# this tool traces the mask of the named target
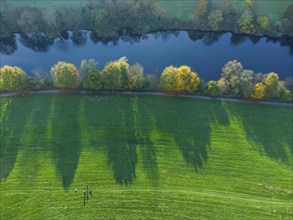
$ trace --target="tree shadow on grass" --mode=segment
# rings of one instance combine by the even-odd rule
[[[137,145],[137,142],[135,134],[135,127],[134,116],[130,97],[117,96],[112,104],[113,104],[109,111],[115,111],[108,115],[107,119],[104,124],[105,138],[105,143],[107,147],[107,151],[109,162],[111,166],[113,171],[113,175],[117,183],[123,185],[128,185],[134,182],[134,180],[136,177],[137,153],[136,149]]]
[[[213,103],[209,103],[210,107],[210,110],[209,115],[213,122],[216,122],[218,125],[223,126],[229,126],[230,122],[228,113],[224,107],[223,102],[221,101],[217,101]]]
[[[228,110],[237,117],[239,117],[242,123],[248,139],[254,144],[256,143],[262,146],[263,149],[257,149],[262,153],[263,151],[266,155],[275,160],[279,160],[283,162],[288,162],[288,159],[292,156],[293,152],[292,147],[293,147],[292,132],[292,109],[284,107],[270,106],[254,105],[246,106],[242,104],[234,104],[232,105],[227,105]]]
[[[37,177],[38,171],[40,167],[38,163],[46,156],[46,152],[50,150],[48,147],[49,146],[48,141],[46,134],[49,113],[48,109],[50,108],[51,100],[50,96],[44,95],[34,95],[29,97],[30,107],[29,105],[30,113],[25,115],[26,119],[24,130],[22,133],[22,140],[21,142],[22,148],[19,152],[20,158],[18,163],[20,168],[20,172],[23,178],[29,179],[34,183],[34,179]]]
[[[1,124],[0,139],[0,180],[3,181],[8,177],[14,166],[20,145],[20,143],[26,120],[26,116],[29,115],[30,110],[29,103],[26,97],[25,98],[21,97],[5,97],[0,99],[1,112],[0,119]]]
[[[74,178],[75,172],[77,168],[80,155],[81,148],[80,131],[79,110],[80,104],[80,97],[76,96],[68,96],[56,95],[54,105],[54,115],[52,118],[52,134],[53,138],[52,143],[52,152],[53,160],[55,164],[57,172],[62,182],[63,188],[67,190],[70,186]]]
[[[141,99],[135,96],[120,96],[91,96],[87,97],[88,101],[85,102],[85,111],[87,128],[90,133],[90,145],[99,151],[102,150],[98,143],[101,143],[102,133],[108,159],[108,162],[113,172],[113,176],[117,184],[124,185],[132,184],[136,178],[136,170],[138,159],[137,150],[140,149],[142,154],[142,165],[151,183],[155,185],[157,177],[158,179],[155,149],[150,136],[151,124],[150,116],[146,110],[147,106]]]
[[[135,109],[137,125],[136,128],[136,136],[138,140],[142,156],[142,164],[143,168],[146,172],[149,179],[152,185],[157,185],[159,177],[157,163],[156,148],[151,138],[151,134],[153,117],[150,110],[150,103],[146,101],[149,100],[142,97],[138,98],[139,97],[135,97],[131,100],[133,100],[133,105],[136,106]]]
[[[227,113],[220,102],[216,102],[200,101],[191,99],[175,98],[165,98],[160,101],[159,105],[161,105],[155,109],[162,109],[161,113],[155,110],[157,125],[161,133],[171,134],[174,138],[187,164],[191,165],[197,172],[208,160],[208,150],[210,147],[211,122],[217,121],[218,124],[225,126],[229,124],[229,119]]]

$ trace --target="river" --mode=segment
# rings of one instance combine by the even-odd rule
[[[30,76],[35,68],[42,68],[49,74],[50,67],[59,61],[67,61],[79,66],[82,59],[88,59],[93,58],[99,62],[99,67],[101,70],[107,61],[118,59],[123,56],[127,57],[130,64],[138,62],[143,65],[146,74],[154,74],[159,75],[166,66],[173,65],[177,66],[184,65],[190,65],[192,69],[198,73],[200,77],[206,80],[219,79],[221,72],[221,68],[229,61],[235,59],[242,63],[245,69],[250,69],[254,71],[263,73],[274,72],[278,73],[281,79],[292,75],[293,69],[293,39],[284,37],[279,40],[274,40],[263,37],[250,37],[243,35],[237,35],[230,33],[221,33],[189,31],[175,31],[151,33],[145,36],[134,36],[125,32],[120,38],[110,40],[97,38],[90,32],[86,31],[79,31],[77,32],[68,32],[63,36],[50,41],[44,36],[37,38],[19,34],[16,34],[14,38],[4,40],[0,42],[0,62],[1,66],[6,65],[18,66],[23,68]]]

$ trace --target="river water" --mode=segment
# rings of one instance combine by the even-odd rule
[[[235,59],[242,63],[245,69],[250,69],[254,71],[263,73],[274,72],[278,73],[281,79],[292,75],[293,69],[293,42],[292,38],[281,38],[281,40],[274,40],[263,37],[250,37],[243,35],[237,35],[229,33],[195,32],[180,31],[170,32],[158,32],[149,34],[145,36],[134,36],[126,33],[122,34],[120,38],[110,40],[97,38],[90,32],[86,31],[79,31],[77,32],[68,32],[62,37],[58,38],[53,41],[49,41],[44,37],[37,38],[16,34],[14,39],[9,39],[1,42],[0,46],[1,66],[6,65],[15,65],[24,69],[28,74],[32,74],[33,70],[37,68],[42,68],[49,74],[50,67],[59,61],[67,61],[79,66],[82,59],[88,59],[93,58],[99,62],[99,67],[101,70],[107,61],[118,59],[123,56],[127,57],[130,64],[138,62],[143,65],[146,74],[154,74],[159,75],[166,66],[173,65],[177,66],[184,65],[189,65],[195,71],[205,80],[218,79],[221,73],[221,68],[229,61]]]

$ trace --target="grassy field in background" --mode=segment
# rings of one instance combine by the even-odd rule
[[[106,96],[58,94],[40,94],[21,97],[1,97],[0,102],[1,109],[0,114],[1,129],[0,138],[1,184],[0,219],[97,219],[138,219],[142,218],[165,219],[203,218],[208,219],[291,219],[293,211],[292,206],[292,108],[285,107],[245,104],[171,97],[111,95]],[[89,190],[93,192],[84,208],[82,188],[85,184],[89,184]]]
[[[273,18],[274,19],[281,19],[286,9],[289,5],[293,3],[292,0],[258,0],[256,5],[257,7],[257,13],[260,15],[267,15]]]
[[[9,6],[16,7],[27,7],[25,6],[39,8],[42,12],[44,16],[45,19],[49,20],[52,15],[54,11],[61,11],[66,7],[72,8],[76,8],[81,7],[85,5],[87,1],[85,0],[5,0],[7,1]],[[0,9],[3,10],[4,8],[5,7],[1,7]]]
[[[26,6],[35,7],[46,10],[53,8],[54,9],[61,9],[59,8],[65,6],[72,7],[79,7],[85,5],[87,2],[87,0],[50,0],[52,1],[46,0],[6,0],[8,4],[14,7],[19,7]]]
[[[54,0],[50,1],[46,0],[8,0],[9,4],[14,7],[21,6],[25,6],[38,7],[44,11],[45,16],[50,16],[53,9],[61,9],[65,6],[72,7],[80,7],[86,4],[87,0]],[[257,14],[262,15],[267,15],[275,19],[279,19],[283,16],[284,11],[293,0],[254,0],[256,6],[256,10]],[[185,20],[192,19],[192,11],[196,0],[157,0],[160,6],[168,12],[172,14],[176,14],[180,18]],[[235,6],[239,8],[243,7],[243,0],[235,0]],[[219,0],[213,0],[213,5],[217,8],[221,4]]]
[[[269,16],[274,20],[280,19],[283,15],[284,11],[285,11],[289,4],[292,4],[292,0],[254,0],[256,8],[256,13],[259,15],[265,15]],[[194,0],[158,0],[159,4],[163,7],[162,8],[171,13],[175,14],[180,18],[185,20],[192,19],[192,13],[195,2]],[[244,8],[244,3],[243,5],[244,0],[235,0],[235,7],[238,8]],[[219,7],[221,3],[221,1],[217,0],[213,0],[213,3],[214,7]]]

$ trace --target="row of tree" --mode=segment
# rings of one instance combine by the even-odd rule
[[[16,66],[12,67],[7,65],[3,67],[0,67],[0,91],[6,92],[9,91],[19,91],[25,89],[47,89],[51,88],[68,89],[78,89],[76,88],[107,90],[137,90],[141,89],[154,88],[154,78],[151,76],[144,76],[144,69],[138,62],[130,66],[126,57],[121,57],[120,59],[108,62],[102,70],[98,69],[98,62],[93,59],[86,60],[82,60],[80,67],[77,67],[71,63],[61,61],[53,66],[50,71],[51,75],[50,77],[40,68],[33,70],[33,76],[29,76],[20,68]]]
[[[283,33],[290,36],[293,36],[293,4],[289,5],[279,20],[275,21],[268,16],[262,13],[259,13],[257,9],[257,4],[255,0],[243,0],[243,7],[235,7],[237,1],[233,0],[224,0],[219,3],[218,1],[215,7],[212,0],[197,0],[194,7],[193,12],[193,17],[197,28],[204,30],[224,30],[244,33],[249,34],[256,34],[277,35],[277,33]]]
[[[193,18],[188,20],[184,20],[174,14],[169,13],[161,7],[156,0],[130,0],[126,1],[118,0],[103,0],[97,1],[89,0],[80,7],[75,7],[68,5],[55,9],[49,10],[36,7],[17,7],[13,6],[6,0],[0,2],[2,9],[0,13],[0,38],[11,36],[11,33],[20,32],[27,34],[35,34],[46,33],[51,38],[61,35],[62,32],[70,30],[74,31],[84,29],[91,30],[100,37],[106,38],[119,36],[120,32],[126,29],[130,29],[135,33],[142,34],[161,29],[195,29],[200,30],[231,31],[252,34],[265,34],[275,36],[282,33],[293,37],[293,3],[284,12],[282,18],[277,21],[273,21],[267,15],[256,13],[254,0],[245,0],[244,7],[235,7],[237,0],[223,0],[219,3],[213,5],[213,0],[194,0]]]
[[[207,84],[207,91],[209,95],[214,96],[222,96],[235,97],[261,99],[265,97],[275,99],[280,99],[284,101],[292,101],[292,78],[289,78],[284,81],[280,81],[277,73],[271,72],[266,74],[260,73],[255,73],[251,70],[247,70],[243,68],[242,64],[236,60],[228,62],[222,69],[221,78],[217,81],[209,81]]]
[[[293,83],[292,77],[280,82],[278,74],[273,72],[265,74],[261,73],[255,73],[251,70],[244,69],[241,63],[236,60],[230,61],[222,68],[221,78],[218,81],[212,80],[206,83],[188,66],[184,65],[179,67],[170,66],[165,68],[162,73],[159,82],[152,75],[144,76],[144,68],[138,63],[130,65],[126,57],[121,57],[120,59],[108,62],[101,71],[98,67],[98,62],[93,59],[87,60],[82,60],[81,64],[78,68],[73,64],[65,62],[59,62],[50,69],[51,77],[48,77],[42,70],[38,69],[34,71],[34,76],[28,76],[21,68],[8,66],[1,67],[0,72],[0,91],[4,92],[13,91],[20,91],[26,89],[48,89],[52,88],[65,89],[79,89],[79,88],[95,90],[161,90],[171,92],[183,92],[192,93],[196,92],[200,94],[214,96],[247,98],[260,99],[266,98],[271,99],[279,99],[283,101],[292,101]]]
[[[163,16],[163,13],[155,0],[133,0],[127,1],[117,0],[97,1],[89,0],[78,7],[75,7],[71,5],[65,4],[57,9],[46,8],[25,6],[19,7],[14,6],[6,0],[0,2],[3,9],[0,13],[0,33],[2,37],[8,37],[11,32],[18,32],[34,34],[45,33],[54,38],[64,31],[73,30],[79,30],[84,29],[91,30],[101,37],[115,37],[119,34],[118,32],[126,28],[133,29],[134,32],[143,33],[162,28],[167,25],[167,18]]]

